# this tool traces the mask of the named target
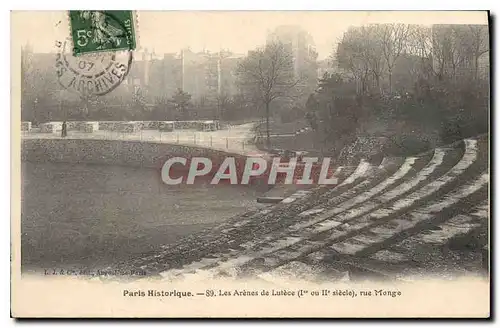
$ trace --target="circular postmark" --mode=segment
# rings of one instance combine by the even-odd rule
[[[57,54],[56,63],[56,69],[59,82],[63,88],[76,92],[85,97],[93,95],[103,95],[108,93],[118,86],[126,77],[130,69],[132,61],[132,51],[106,52],[93,53],[74,56],[69,46],[71,43],[69,39],[65,41],[56,43],[60,50]]]
[[[130,70],[133,58],[131,50],[115,50],[103,48],[106,43],[103,39],[103,33],[97,33],[89,28],[86,36],[91,38],[95,35],[99,35],[99,41],[102,47],[96,47],[94,51],[85,53],[79,53],[72,48],[76,41],[70,37],[62,41],[56,41],[57,52],[56,59],[56,72],[60,85],[67,90],[78,93],[82,97],[86,98],[96,95],[103,95],[109,93],[123,82]]]

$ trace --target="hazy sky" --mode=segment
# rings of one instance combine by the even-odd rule
[[[189,46],[195,51],[207,50],[216,52],[222,47],[237,53],[243,53],[265,43],[267,31],[281,25],[300,25],[313,36],[321,60],[332,53],[333,45],[350,25],[396,22],[420,24],[458,23],[475,24],[487,24],[486,12],[385,12],[291,11],[202,12],[158,11],[139,11],[137,15],[139,45],[150,50],[154,49],[156,53],[177,52],[182,48]],[[31,12],[12,12],[12,37],[23,44],[29,41],[36,52],[53,52],[56,39],[61,39],[69,35],[69,26],[66,12],[35,11]]]

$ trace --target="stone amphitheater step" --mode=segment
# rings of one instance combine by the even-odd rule
[[[447,172],[437,180],[428,183],[404,198],[396,201],[392,206],[383,208],[372,213],[360,216],[352,215],[338,215],[329,220],[329,229],[322,228],[326,225],[324,221],[305,232],[301,231],[299,236],[294,236],[298,241],[291,246],[277,251],[270,255],[252,261],[247,267],[251,267],[254,263],[261,270],[265,271],[330,245],[340,253],[345,255],[354,254],[365,249],[362,241],[343,241],[349,238],[390,221],[394,225],[390,227],[395,233],[406,225],[411,227],[412,221],[406,220],[392,221],[405,212],[419,206],[415,206],[421,198],[428,198],[439,194],[440,189],[448,191],[447,184],[453,187],[452,180],[456,178],[472,165],[477,158],[477,140],[466,140],[466,149],[461,160]],[[466,188],[466,192],[455,196],[462,196],[476,190],[476,186],[481,186],[489,178],[483,175],[472,185]],[[312,238],[324,230],[329,234],[326,238]],[[444,205],[452,205],[453,201],[444,203]],[[334,226],[333,221],[338,222],[334,228],[330,228]],[[487,150],[483,146],[481,151]]]
[[[333,205],[342,203],[346,200],[351,199],[371,186],[384,179],[388,174],[393,172],[401,163],[401,159],[392,159],[390,160],[384,160],[378,168],[371,168],[369,175],[357,184],[353,184],[353,179],[348,179],[344,181],[345,184],[338,185],[339,187],[320,195],[321,199],[320,204],[327,203]],[[320,206],[317,205],[295,215],[290,215],[281,218],[278,228],[282,230],[288,227],[295,225],[305,217],[314,213],[320,213]],[[270,241],[265,237],[271,237],[276,235],[275,230],[270,232],[269,236],[264,235],[260,235],[259,240]],[[350,185],[351,189],[342,189],[343,186],[347,186]],[[349,185],[345,182],[349,181]],[[354,173],[351,178],[355,175]],[[247,247],[242,247],[246,249]]]
[[[320,196],[327,201],[331,200],[330,195],[340,193],[343,186],[348,186],[354,184],[360,177],[364,177],[368,170],[373,174],[376,170],[381,174],[375,174],[379,179],[370,179],[368,184],[366,184],[367,180],[363,180],[361,183],[354,185],[352,189],[346,190],[339,195],[340,199],[348,199],[347,194],[351,197],[364,190],[370,185],[378,181],[382,178],[395,171],[402,161],[401,159],[386,159],[379,165],[377,169],[369,167],[366,162],[361,162],[356,171],[348,178],[336,188]],[[185,270],[177,271],[177,275],[183,272],[191,270],[212,267],[214,262],[224,262],[225,260],[237,258],[235,262],[224,263],[223,267],[230,267],[235,264],[241,265],[254,258],[243,254],[254,244],[265,244],[273,235],[272,231],[267,233],[268,238],[264,238],[265,234],[256,234],[255,229],[252,234],[260,236],[242,244],[239,240],[239,245],[236,245],[235,249],[231,249],[227,252],[217,254],[217,261],[210,261],[209,265],[206,259],[202,259],[206,266],[199,266],[198,262],[193,263],[185,267]],[[291,217],[289,216],[281,218],[281,222],[276,223],[280,226],[274,228],[280,232],[285,228],[295,222],[300,216],[296,215]],[[295,242],[296,238],[289,238],[285,237],[284,240],[278,240],[270,248],[265,245],[266,251],[271,251],[288,246],[290,242]],[[407,161],[413,163],[414,159]],[[168,275],[172,276],[171,271]]]
[[[380,250],[368,257],[347,259],[341,260],[344,266],[348,264],[355,268],[370,272],[387,279],[400,279],[409,280],[431,274],[446,274],[450,276],[457,273],[469,272],[477,275],[481,267],[487,267],[487,263],[481,263],[484,261],[482,248],[471,250],[464,248],[459,251],[450,250],[450,245],[458,238],[471,233],[476,229],[488,221],[489,215],[483,211],[472,212],[465,206],[462,211],[457,209],[447,215],[445,220],[436,224],[433,229],[425,229],[416,234],[409,236],[386,249]],[[454,215],[450,214],[459,212]]]
[[[234,237],[231,242],[223,244],[216,253],[204,251],[203,258],[194,259],[196,262],[191,263],[181,270],[169,271],[168,275],[171,277],[173,272],[178,272],[174,275],[179,275],[191,270],[194,268],[198,269],[206,267],[198,265],[201,262],[206,263],[210,262],[209,267],[214,263],[223,261],[229,258],[233,258],[245,248],[245,243],[270,233],[275,230],[280,229],[282,224],[281,219],[296,215],[301,212],[320,202],[324,202],[329,196],[345,192],[351,186],[356,187],[359,182],[364,180],[373,169],[372,165],[365,161],[361,161],[354,171],[351,167],[344,167],[341,169],[347,177],[338,179],[342,182],[334,188],[322,187],[316,188],[309,193],[305,193],[303,198],[298,200],[294,203],[286,203],[277,214],[272,212],[266,213],[259,219],[252,218],[232,225],[221,232],[227,235],[232,232],[236,232],[240,234]],[[206,256],[216,257],[216,261],[207,261]],[[259,220],[258,224],[254,223]],[[287,245],[286,242],[282,246]]]
[[[419,256],[421,247],[427,247],[445,249],[448,245],[453,244],[455,240],[472,233],[482,226],[488,225],[489,213],[486,211],[480,211],[479,208],[488,205],[486,201],[485,203],[475,208],[475,212],[465,214],[461,213],[454,216],[450,219],[415,234],[392,246],[390,250],[384,250],[376,252],[370,257],[378,260],[390,262],[399,262],[410,259],[414,260]]]
[[[392,185],[393,187],[406,182],[403,188],[396,188],[400,190],[398,196],[404,193],[402,189],[407,191],[416,186],[420,182],[424,181],[443,161],[444,155],[447,151],[448,157],[455,157],[455,153],[448,150],[437,149],[434,153],[432,158],[429,163],[428,155],[419,157],[415,162],[413,157],[406,160],[396,173],[389,177],[385,174],[379,174],[380,179],[370,180],[366,180],[348,192],[336,197],[329,199],[326,203],[309,210],[303,212],[299,214],[299,218],[309,218],[293,225],[287,229],[279,236],[273,236],[277,238],[286,236],[292,234],[297,231],[307,228],[316,223],[323,221],[325,212],[330,207],[336,206],[332,211],[332,215],[337,214],[351,208],[355,205],[366,201],[386,188]],[[376,186],[360,195],[355,194],[365,187],[365,190],[374,185],[373,182],[380,182]],[[381,202],[378,196],[374,203],[370,203],[369,209],[379,205]],[[320,212],[323,217],[314,216]],[[268,236],[264,240],[269,241]],[[423,165],[428,164],[422,169]]]
[[[135,263],[136,268],[140,262],[142,268],[152,272],[162,272],[163,277],[174,278],[202,272],[208,276],[219,275],[264,274],[276,270],[281,273],[300,268],[316,276],[327,271],[334,276],[343,277],[346,271],[375,273],[374,271],[349,262],[359,257],[385,253],[388,257],[398,258],[397,252],[383,248],[412,233],[417,233],[431,224],[438,224],[450,217],[469,200],[480,202],[486,194],[487,174],[478,174],[486,169],[488,161],[487,144],[483,138],[478,140],[470,139],[464,141],[462,151],[461,147],[436,148],[429,161],[430,155],[402,159],[385,159],[378,168],[361,161],[356,170],[346,167],[340,184],[336,188],[318,187],[309,192],[295,195],[290,203],[248,214],[208,232],[214,237],[214,241],[207,240],[206,232],[198,238],[192,237],[177,246],[169,247],[163,252]],[[378,259],[361,257],[365,260],[376,261]]]
[[[369,198],[395,183],[413,169],[413,166],[417,160],[420,169],[429,159],[429,155],[425,155],[420,158],[408,158],[403,164],[401,159],[385,159],[377,169],[372,172],[378,174],[372,174],[370,178],[337,196],[326,200],[331,205],[348,201],[349,208]],[[293,219],[288,218],[284,220],[288,227],[283,234],[284,226],[277,237],[276,233],[263,236],[238,246],[243,250],[239,251],[234,251],[222,255],[217,260],[225,270],[230,270],[233,265],[241,265],[255,258],[255,254],[262,254],[273,252],[293,244],[302,239],[286,235],[297,230],[294,226],[290,227],[291,223],[296,222],[300,218],[300,214]],[[186,267],[187,270],[194,269],[202,269],[196,263],[191,266]],[[302,212],[301,214],[314,212],[314,209]],[[211,266],[209,264],[205,269]],[[372,191],[365,191],[368,189]]]
[[[330,198],[325,202],[331,206],[338,204],[348,203],[346,208],[349,208],[365,200],[374,195],[393,183],[398,179],[409,171],[415,162],[415,158],[410,158],[402,164],[396,172],[389,177],[390,173],[393,173],[401,163],[401,159],[386,159],[378,168],[379,174],[373,174],[376,178],[367,179],[350,189],[335,197]],[[258,239],[240,245],[244,252],[256,252],[269,251],[269,245],[274,243],[281,244],[281,239],[289,240],[288,237],[303,227],[303,218],[318,213],[322,212],[323,209],[317,210],[318,207],[301,212],[296,217],[283,218],[281,227],[278,234],[274,232],[269,234],[260,236]],[[370,192],[362,192],[368,189],[373,190]],[[369,188],[376,185],[373,189]]]
[[[284,216],[296,214],[324,200],[327,195],[341,192],[365,179],[372,167],[367,161],[361,161],[357,167],[345,166],[337,169],[339,185],[333,188],[329,186],[319,186],[312,189],[307,193],[303,193],[292,202],[288,203],[278,204],[273,207],[254,211],[233,218],[218,226],[184,238],[178,244],[165,246],[162,251],[147,255],[128,263],[124,263],[119,267],[139,267],[151,273],[157,273],[169,268],[182,266],[195,260],[199,260],[205,257],[215,257],[215,254],[228,249],[237,241],[245,241],[252,238],[252,235],[245,235],[244,229],[251,231],[259,227],[272,228],[271,223]]]
[[[342,257],[332,248],[326,248],[278,267],[268,272],[260,273],[258,277],[270,281],[293,276],[310,281],[330,281],[335,280],[376,278],[387,279],[400,279],[409,280],[434,274],[453,276],[453,274],[468,272],[477,273],[481,267],[488,270],[488,254],[482,247],[473,254],[468,254],[461,263],[457,260],[461,257],[449,250],[449,244],[462,236],[470,234],[476,229],[481,226],[487,225],[489,216],[488,209],[488,202],[485,201],[470,212],[467,207],[461,212],[438,224],[432,229],[425,229],[415,235],[411,235],[402,241],[386,249],[380,250],[368,257],[351,256]],[[447,256],[450,252],[451,256]]]
[[[423,224],[435,219],[436,213],[443,215],[442,211],[450,207],[466,197],[470,196],[480,190],[481,188],[486,187],[489,180],[488,174],[481,174],[478,178],[449,194],[445,197],[426,206],[404,214],[381,225],[378,225],[343,241],[332,245],[332,248],[341,254],[360,255],[365,255],[379,248],[399,235],[403,233],[409,233],[410,230],[417,230]]]
[[[344,180],[339,180],[339,183],[335,187],[337,188],[331,188],[331,190],[335,190],[337,192],[345,186],[351,186],[357,181],[361,178],[366,177],[369,172],[372,168],[372,166],[369,162],[362,160],[357,167],[355,171],[346,176]],[[288,204],[297,200],[298,199],[303,198],[312,192],[309,190],[297,190],[296,192],[289,196],[283,199],[283,204]],[[333,175],[335,177],[342,176],[341,172],[347,168],[343,166],[339,166],[335,171]],[[324,186],[322,190],[325,190]],[[322,187],[320,186],[318,189]]]
[[[403,179],[413,168],[417,160],[415,157],[409,157],[405,161],[394,174],[389,177],[382,173],[379,177],[383,178],[381,182],[374,186],[369,183],[374,180],[365,180],[367,187],[363,193],[356,194],[357,190],[352,193],[347,193],[339,197],[331,199],[324,204],[315,208],[310,211],[299,214],[304,217],[313,217],[307,220],[302,221],[292,226],[291,229],[295,231],[307,228],[317,223],[319,223],[337,214],[348,211],[357,205],[365,202],[377,195],[392,185],[397,183]],[[327,224],[322,226],[322,229],[328,229],[329,225]],[[424,163],[424,160],[419,161]]]
[[[358,174],[354,173],[332,192],[325,194],[331,197],[327,199],[326,203],[331,206],[347,201],[351,202],[351,207],[368,198],[392,184],[394,181],[408,173],[409,169],[415,162],[416,158],[411,158],[406,160],[396,173],[385,167],[392,161],[385,158],[379,167],[379,174],[372,174],[371,177],[375,176],[382,178],[374,181],[378,183],[374,191],[365,191],[374,185],[372,179],[367,179],[358,184],[351,189],[343,192],[338,191],[343,185],[354,182],[355,178]],[[225,254],[221,254],[217,261],[212,261],[208,267],[215,262],[221,262],[226,271],[236,264],[241,265],[251,260],[255,259],[255,252],[261,256],[271,252],[277,251],[283,248],[295,244],[303,239],[286,235],[296,231],[299,226],[292,226],[279,235],[274,242],[270,242],[273,236],[268,236],[261,240],[262,236],[253,241],[239,245],[242,249],[248,253],[253,253],[252,256],[246,255],[242,252],[233,251]],[[442,158],[440,150],[434,153],[433,158],[428,166],[433,164],[442,162]],[[193,265],[185,268],[187,270],[194,269],[207,268],[207,266],[198,266],[195,262]],[[309,214],[319,209],[314,209],[303,211],[300,215]],[[362,191],[366,192],[359,198],[354,197]],[[394,175],[389,178],[387,173],[392,173]],[[231,261],[224,263],[223,262],[232,258]],[[359,173],[361,164],[356,171]],[[337,196],[331,195],[336,192]],[[256,250],[256,245],[260,246]],[[207,265],[206,260],[202,259]],[[430,167],[434,168],[435,165]],[[179,274],[183,271],[177,273]]]

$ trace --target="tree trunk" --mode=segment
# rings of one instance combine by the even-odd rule
[[[478,80],[479,72],[479,67],[478,69],[479,61],[479,57],[476,53],[474,60],[475,59],[474,76],[474,80]]]
[[[389,76],[388,74],[389,82],[389,95],[392,95],[392,70],[389,70]]]
[[[270,129],[270,121],[269,123],[270,117],[270,106],[269,102],[266,102],[265,107],[266,105],[266,145],[267,149],[269,149],[271,148]]]
[[[380,81],[380,75],[377,74],[376,77],[376,82],[377,88],[379,95],[382,95],[383,94]]]

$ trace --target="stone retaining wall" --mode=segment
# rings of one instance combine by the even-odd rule
[[[245,155],[229,153],[222,151],[200,147],[161,143],[135,141],[111,140],[67,139],[22,139],[21,154],[23,161],[38,162],[53,162],[78,163],[133,166],[138,167],[161,168],[166,160],[172,157],[179,156],[188,158],[197,156],[210,158],[215,165],[222,162],[228,155],[236,158],[237,164],[245,163]]]
[[[28,121],[24,121],[22,122],[21,123],[21,131],[27,131],[27,132],[31,131],[32,127],[32,123]]]
[[[61,131],[62,127],[62,122],[46,122],[48,123],[44,123],[40,124],[40,132],[45,133],[52,133],[56,132]]]
[[[169,132],[174,131],[175,127],[175,126],[174,122],[159,122],[158,127],[159,131],[165,132]]]
[[[202,131],[213,131],[221,129],[220,123],[217,119],[211,121],[93,121],[67,121],[67,129],[89,132],[100,130],[123,132],[136,132],[140,130],[149,130],[172,131],[178,129],[192,129]],[[41,132],[50,133],[60,131],[62,126],[62,122],[48,122],[40,124]],[[30,129],[26,126],[32,122],[22,122],[22,127],[23,131],[30,131]],[[92,124],[92,129],[87,125]]]
[[[118,122],[114,127],[114,131],[121,132],[131,133],[135,132],[140,131],[140,127],[139,123],[135,122]]]

